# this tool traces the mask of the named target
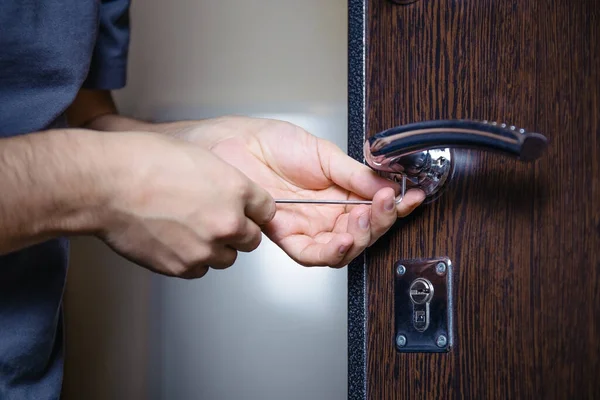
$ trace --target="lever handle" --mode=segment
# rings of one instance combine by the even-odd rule
[[[366,140],[364,147],[364,154],[367,164],[374,170],[391,173],[393,178],[397,178],[396,174],[407,175],[411,187],[419,187],[431,198],[446,182],[453,169],[452,158],[452,148],[473,148],[490,151],[499,152],[523,161],[534,161],[544,153],[548,144],[547,138],[540,133],[527,132],[523,129],[503,123],[469,120],[436,120],[402,125],[380,132]]]

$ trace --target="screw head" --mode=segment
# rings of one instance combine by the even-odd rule
[[[439,275],[444,275],[446,272],[446,268],[447,270],[446,264],[442,262],[441,262],[436,265],[436,273]]]
[[[404,347],[406,344],[407,340],[405,336],[401,334],[399,334],[396,339],[396,342],[399,347]]]
[[[447,344],[447,340],[446,336],[442,335],[440,335],[437,339],[436,343],[438,347],[440,347],[441,348],[446,346]]]
[[[406,271],[406,269],[404,265],[400,265],[397,267],[397,271],[398,275],[404,275]]]

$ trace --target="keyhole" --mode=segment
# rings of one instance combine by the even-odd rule
[[[418,278],[411,284],[410,291],[410,296],[412,300],[415,304],[424,304],[430,302],[433,297],[433,291],[434,293],[433,285],[427,280],[422,278]]]

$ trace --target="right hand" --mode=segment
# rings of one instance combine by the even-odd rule
[[[119,134],[116,145],[108,146],[109,151],[104,155],[120,166],[110,180],[112,192],[107,204],[101,212],[99,237],[117,252],[133,262],[164,275],[181,277],[188,279],[201,277],[207,273],[209,267],[221,269],[231,266],[237,258],[238,251],[249,252],[257,248],[261,241],[261,227],[273,219],[276,209],[275,202],[270,195],[235,168],[201,147],[157,134],[128,132]]]

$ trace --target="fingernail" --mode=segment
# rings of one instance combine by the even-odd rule
[[[345,254],[349,247],[348,245],[341,245],[339,248],[339,253],[341,254]]]
[[[394,209],[395,207],[395,202],[394,198],[390,198],[385,201],[384,207],[386,211],[390,211]]]
[[[360,216],[359,219],[358,224],[359,222],[359,227],[362,229],[368,229],[369,225],[369,213],[367,212]]]

